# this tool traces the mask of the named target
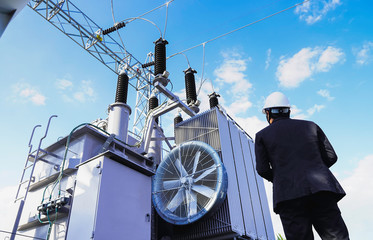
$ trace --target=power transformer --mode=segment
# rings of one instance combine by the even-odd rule
[[[175,141],[177,145],[168,155],[159,166],[156,174],[153,178],[153,202],[158,213],[155,219],[155,230],[154,239],[172,239],[179,240],[212,239],[275,239],[266,195],[263,180],[255,171],[254,141],[227,115],[216,107],[175,125]]]

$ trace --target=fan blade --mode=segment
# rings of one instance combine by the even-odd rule
[[[201,152],[199,151],[198,151],[195,156],[194,161],[193,171],[192,173],[193,175],[196,171],[197,167]]]
[[[216,192],[212,189],[206,186],[202,185],[194,185],[192,186],[192,190],[193,190],[209,198],[212,198],[215,193]]]
[[[192,191],[188,190],[187,193],[189,205],[189,217],[194,215],[197,214],[197,198],[196,194]]]
[[[163,182],[163,186],[164,190],[167,190],[180,187],[181,185],[181,184],[180,180],[168,180],[170,181],[165,181]]]
[[[211,173],[216,170],[216,166],[215,166],[213,167],[212,167],[203,172],[199,177],[194,180],[194,182],[198,182],[199,181]]]
[[[182,202],[183,202],[184,198],[184,188],[180,188],[177,193],[169,203],[168,202],[167,209],[168,209],[172,212],[174,212],[175,211],[177,207],[179,207]]]
[[[175,164],[177,168],[178,169],[181,176],[182,177],[186,176],[188,175],[184,167],[181,163],[180,159],[179,158],[175,160]]]

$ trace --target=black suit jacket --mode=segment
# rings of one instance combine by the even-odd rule
[[[311,121],[297,120],[286,118],[279,118],[256,134],[255,144],[256,164],[256,169],[259,175],[273,183],[273,197],[274,211],[276,212],[277,204],[283,201],[294,199],[316,193],[322,191],[329,191],[335,193],[337,201],[341,199],[345,194],[343,189],[329,169],[337,160],[337,156],[333,148],[321,128]]]

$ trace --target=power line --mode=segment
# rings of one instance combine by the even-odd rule
[[[126,24],[131,22],[138,18],[140,18],[160,8],[164,6],[167,6],[168,8],[169,3],[173,2],[175,0],[171,0],[167,2],[147,12],[146,12],[139,16],[135,18],[133,18],[130,20],[126,22]]]
[[[166,5],[166,17],[164,30],[163,35],[163,40],[165,38],[166,28],[167,28],[168,14],[168,7],[170,2],[167,2]]]
[[[280,11],[272,14],[260,19],[243,26],[226,33],[218,36],[207,41],[203,42],[199,44],[184,50],[180,52],[174,54],[168,57],[167,59],[171,58],[177,55],[191,50],[197,47],[201,46],[218,39],[228,35],[245,28],[260,22],[279,14],[289,10],[305,3],[310,1],[311,0],[308,0],[301,2]]]
[[[143,18],[142,17],[164,6],[166,6],[167,7],[166,11],[166,21],[165,25],[164,34],[165,34],[167,24],[168,12],[168,8],[169,4],[175,0],[171,0],[149,11],[142,14],[137,17],[129,18],[121,21],[118,23],[125,23],[125,25],[137,19],[139,19],[147,21],[154,25],[158,30],[160,33],[160,34],[162,38],[162,34],[161,31],[157,25],[153,22],[147,19]],[[117,25],[118,24],[115,19],[114,12],[114,7],[113,0],[111,0],[111,12],[114,25],[115,28],[119,38],[121,42],[124,49],[125,49],[125,47],[124,43],[120,34],[117,30],[118,30]],[[123,52],[121,53],[125,56]]]

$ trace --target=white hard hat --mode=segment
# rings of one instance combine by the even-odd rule
[[[280,107],[290,108],[290,104],[288,99],[283,93],[279,92],[274,92],[268,96],[265,101],[264,108],[263,106],[262,112],[265,113],[265,109],[272,108],[282,108]]]

